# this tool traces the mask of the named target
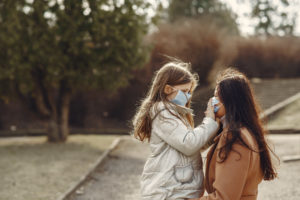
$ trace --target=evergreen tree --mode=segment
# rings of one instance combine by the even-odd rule
[[[189,18],[193,18],[202,19],[206,21],[210,21],[218,26],[227,29],[231,33],[235,34],[239,34],[238,26],[236,22],[236,16],[226,5],[222,3],[217,0],[170,0],[169,11],[169,20],[172,22],[184,17]]]
[[[142,0],[124,0],[123,2],[116,0],[66,0],[62,1],[54,0],[2,0],[0,4],[0,74],[1,90],[2,94],[9,94],[8,89],[13,89],[14,93],[31,107],[36,113],[45,118],[49,119],[48,140],[53,142],[66,141],[68,135],[69,105],[71,97],[76,91],[97,88],[113,91],[122,86],[126,85],[131,73],[132,69],[143,65],[147,57],[148,49],[143,43],[143,37],[148,29],[146,17],[146,12],[142,12],[150,6]]]
[[[293,16],[285,11],[278,11],[278,6],[280,5],[275,6],[273,1],[267,0],[255,0],[254,3],[252,13],[252,17],[258,19],[258,22],[255,28],[256,33],[259,35],[264,35],[268,36],[273,35],[293,35],[294,31],[296,15]],[[280,0],[281,6],[285,7],[290,5],[289,4],[288,0]]]

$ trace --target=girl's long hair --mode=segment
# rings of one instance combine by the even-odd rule
[[[277,175],[276,171],[271,158],[271,153],[277,157],[267,144],[265,137],[266,132],[263,128],[261,119],[259,117],[259,113],[260,109],[254,97],[250,82],[245,75],[235,69],[229,68],[219,75],[217,82],[217,93],[225,108],[226,114],[226,121],[228,129],[226,136],[226,142],[218,151],[219,162],[224,162],[227,158],[230,151],[234,151],[231,146],[236,142],[238,142],[251,150],[260,153],[260,164],[263,174],[265,180],[273,180]],[[240,131],[242,127],[247,128],[257,142],[258,147],[258,151],[250,148],[242,138]],[[208,155],[208,160],[207,164],[209,164],[212,155]],[[216,143],[214,147],[216,151]]]
[[[150,88],[146,96],[142,101],[134,117],[132,122],[133,128],[133,133],[136,138],[142,141],[146,139],[150,140],[152,127],[151,109],[154,108],[156,113],[158,113],[158,108],[155,106],[157,102],[162,102],[166,105],[169,101],[167,100],[167,96],[164,91],[164,89],[167,84],[173,86],[189,83],[192,82],[192,87],[190,93],[192,94],[194,89],[197,85],[198,81],[197,75],[191,73],[189,64],[177,61],[166,63],[161,69],[156,72]],[[194,124],[193,118],[191,114],[186,114],[185,118],[193,128]],[[168,109],[168,105],[164,107],[174,116],[180,118]],[[189,100],[185,106],[190,108],[191,100]]]

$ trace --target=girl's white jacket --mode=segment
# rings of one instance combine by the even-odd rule
[[[168,111],[163,103],[159,102],[157,105],[157,112],[153,108],[151,115],[155,117],[152,123],[152,128],[150,142],[151,156],[147,159],[141,178],[141,191],[143,200],[182,200],[186,198],[196,198],[203,194],[203,179],[202,158],[199,150],[215,135],[218,129],[218,123],[211,118],[205,117],[201,125],[193,129],[181,120],[174,116]],[[178,115],[183,112],[188,112],[189,109],[167,103],[167,106],[173,113]]]

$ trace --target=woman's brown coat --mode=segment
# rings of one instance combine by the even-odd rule
[[[258,184],[263,180],[263,174],[260,165],[260,157],[259,153],[253,151],[244,146],[238,142],[235,142],[232,147],[232,149],[227,158],[224,162],[220,162],[219,163],[220,159],[218,155],[219,150],[218,149],[224,145],[226,140],[227,130],[225,129],[219,136],[215,138],[216,144],[216,148],[211,148],[208,155],[212,155],[209,164],[208,162],[207,174],[208,176],[206,184],[206,189],[208,193],[208,196],[204,196],[199,199],[202,200],[256,200],[258,192]],[[258,152],[258,147],[255,139],[252,135],[246,128],[241,128],[241,136],[244,141],[248,146]],[[209,157],[207,160],[209,161]]]

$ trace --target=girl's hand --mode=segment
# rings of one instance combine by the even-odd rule
[[[207,108],[205,112],[205,116],[208,117],[213,118],[211,119],[215,120],[215,117],[214,108],[212,104],[212,98],[210,98],[207,104]]]

